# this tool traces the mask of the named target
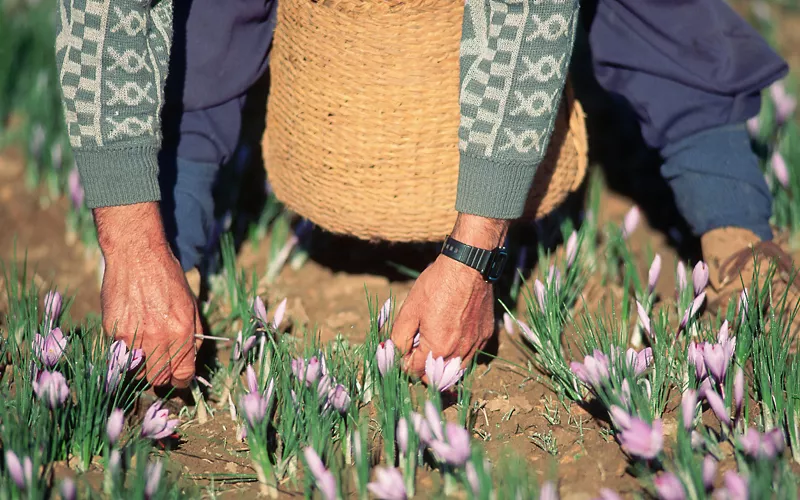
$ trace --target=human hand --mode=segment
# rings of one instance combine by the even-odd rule
[[[440,255],[418,278],[400,309],[392,330],[392,339],[404,355],[405,368],[408,373],[428,382],[424,374],[425,361],[430,351],[435,359],[442,355],[445,361],[455,357],[461,357],[463,369],[479,349],[483,347],[494,332],[494,295],[492,286],[475,270],[448,257]],[[484,249],[494,249],[504,241],[510,221],[484,218],[460,213],[451,236],[461,242]],[[419,332],[419,346],[413,347],[414,338]]]
[[[105,260],[105,269],[101,291],[101,305],[104,331],[130,346],[144,349],[147,381],[156,386],[171,384],[178,388],[186,387],[194,377],[196,352],[201,342],[194,335],[203,333],[197,305],[178,260],[174,257],[166,239],[157,203],[142,203],[131,205],[94,209],[99,241]]]

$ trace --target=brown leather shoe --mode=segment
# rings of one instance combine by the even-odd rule
[[[708,303],[711,312],[721,307],[723,314],[731,299],[738,299],[744,287],[748,288],[752,285],[756,261],[758,265],[758,289],[762,290],[765,285],[770,286],[770,298],[776,307],[780,307],[780,302],[785,292],[787,296],[786,308],[788,313],[792,311],[800,298],[800,281],[792,257],[773,241],[763,241],[749,230],[733,227],[725,227],[710,231],[701,237],[701,243],[704,259],[709,267],[709,286],[707,291]],[[768,284],[767,279],[771,265],[776,267]],[[800,327],[800,314],[795,317],[795,331]]]

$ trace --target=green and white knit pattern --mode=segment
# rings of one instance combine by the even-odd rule
[[[149,0],[132,1],[92,0],[60,0],[56,45],[56,53],[63,96],[65,117],[72,147],[76,149],[99,147],[129,143],[133,139],[135,143],[160,141],[158,117],[163,99],[162,93],[168,65],[172,25],[172,7],[170,1],[161,1],[151,9]]]
[[[468,0],[465,13],[461,54],[461,70],[459,147],[462,153],[479,158],[499,157],[536,163],[544,154],[566,78],[578,16],[578,3],[574,0]]]

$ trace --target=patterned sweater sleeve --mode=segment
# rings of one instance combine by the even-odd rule
[[[156,3],[146,0],[59,0],[56,46],[56,56],[66,124],[70,141],[86,195],[86,202],[89,208],[121,205],[160,200],[157,156],[161,143],[160,116],[172,37],[172,0],[160,0]]]
[[[566,80],[578,19],[578,0],[466,0],[460,59],[460,103],[461,115],[459,131],[460,164],[456,209],[460,212],[501,219],[517,218],[522,215],[536,169],[546,152]]]

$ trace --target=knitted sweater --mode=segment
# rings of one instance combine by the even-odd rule
[[[462,212],[497,218],[513,218],[521,216],[536,168],[546,151],[565,81],[577,23],[578,0],[467,0],[462,33],[459,144],[461,155],[456,208]],[[56,52],[65,118],[77,168],[79,169],[89,209],[160,200],[157,156],[161,143],[160,114],[172,38],[172,0],[59,0]]]

